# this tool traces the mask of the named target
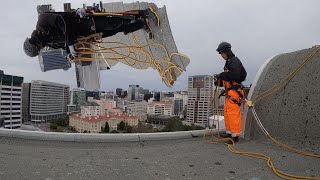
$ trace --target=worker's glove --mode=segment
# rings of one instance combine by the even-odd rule
[[[219,74],[215,74],[213,75],[214,81],[216,81],[220,79],[220,78]]]
[[[225,96],[225,90],[222,90],[219,96],[220,99],[221,96]]]
[[[84,8],[80,8],[76,10],[76,14],[81,18],[86,18],[87,17],[87,13],[85,9]]]

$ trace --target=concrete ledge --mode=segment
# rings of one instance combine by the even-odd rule
[[[68,133],[46,132],[32,131],[7,129],[1,128],[0,131],[0,137],[12,137],[16,138],[37,140],[50,141],[55,141],[78,142],[132,142],[149,141],[168,140],[181,139],[185,139],[195,137],[200,137],[211,132],[211,130],[206,130],[184,131],[174,132],[152,133],[143,133],[121,134],[94,134],[72,133]],[[217,133],[217,130],[213,130],[214,133]]]

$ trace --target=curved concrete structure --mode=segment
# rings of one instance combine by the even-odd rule
[[[318,52],[309,63],[305,65],[291,81],[272,95],[256,103],[255,108],[262,123],[272,136],[288,141],[315,145],[320,144],[320,120],[319,122],[320,114],[320,83],[319,85],[320,73],[319,69],[320,65],[320,52]],[[320,47],[320,46],[289,53],[281,54],[272,58],[265,63],[259,71],[255,81],[251,88],[248,98],[249,100],[256,97],[284,79],[293,71],[314,52]],[[255,121],[251,111],[247,109],[244,125],[245,130],[244,137],[252,139],[258,139],[264,136]]]
[[[95,134],[73,133],[68,133],[46,132],[35,131],[15,130],[1,128],[0,131],[0,137],[12,137],[17,138],[37,140],[56,141],[82,142],[134,142],[149,141],[166,140],[183,139],[195,137],[202,136],[206,133],[210,133],[210,130],[183,131],[175,132],[151,133],[139,133],[117,134]],[[213,132],[217,132],[214,129]]]

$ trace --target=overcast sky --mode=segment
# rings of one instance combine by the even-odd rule
[[[179,77],[172,89],[167,88],[156,71],[152,69],[144,70],[138,70],[119,64],[108,71],[102,71],[101,90],[114,90],[118,87],[127,89],[129,84],[138,84],[145,88],[152,90],[187,90],[187,76],[206,74],[210,75],[222,72],[224,61],[215,50],[218,44],[222,41],[230,42],[237,57],[241,60],[248,72],[246,84],[251,83],[261,65],[269,58],[280,53],[288,52],[311,47],[320,43],[320,31],[319,14],[320,0],[230,0],[226,1],[216,0],[160,0],[158,1],[147,1],[156,3],[159,7],[166,5],[173,35],[180,53],[186,54],[191,58],[191,62],[183,75]],[[0,69],[7,74],[23,76],[26,82],[33,80],[43,80],[66,84],[76,88],[75,71],[73,67],[67,71],[60,70],[47,72],[41,72],[37,58],[30,58],[25,55],[22,48],[25,38],[30,35],[36,24],[37,18],[36,5],[51,3],[56,11],[62,11],[64,2],[72,2],[72,8],[82,7],[83,2],[88,5],[100,1],[71,0],[67,1],[61,0],[4,0],[2,4],[2,15],[0,35],[1,41]],[[135,2],[131,0],[123,2]],[[114,1],[102,1],[106,2],[116,2]]]

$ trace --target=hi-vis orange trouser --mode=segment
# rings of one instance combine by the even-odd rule
[[[224,81],[225,93],[226,101],[225,99],[224,114],[224,118],[226,130],[226,133],[232,135],[232,137],[237,137],[241,130],[241,123],[240,110],[240,106],[237,104],[241,102],[240,95],[233,89],[229,89],[232,87],[231,86],[230,82]],[[244,91],[242,90],[240,90],[241,94],[244,95]],[[235,85],[238,84],[234,82],[233,84]]]

